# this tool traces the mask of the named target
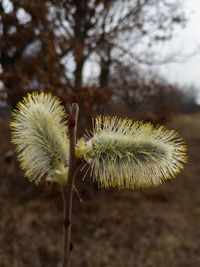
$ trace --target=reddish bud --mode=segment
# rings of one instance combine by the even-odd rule
[[[79,104],[79,100],[77,95],[73,95],[71,99],[71,100],[70,104],[75,103]]]
[[[74,115],[70,115],[69,119],[68,120],[68,124],[69,128],[74,128],[75,126],[75,120],[73,116]]]
[[[70,251],[74,250],[73,249],[73,244],[71,240],[70,242]]]
[[[70,226],[71,223],[69,219],[67,218],[69,217],[65,217],[64,222],[63,223],[66,228]]]

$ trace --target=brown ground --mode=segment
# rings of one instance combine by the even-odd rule
[[[184,138],[188,145],[189,161],[184,171],[174,180],[156,189],[139,192],[135,191],[97,190],[88,179],[87,183],[77,182],[77,187],[83,200],[82,205],[75,194],[74,198],[73,221],[72,235],[74,247],[71,267],[176,267],[200,267],[200,182],[199,178],[200,168],[200,114],[178,116],[173,122],[169,123],[168,128],[177,129]],[[1,142],[0,149],[1,156],[0,169],[0,267],[58,267],[61,256],[62,232],[62,205],[60,193],[57,187],[47,187],[41,186],[37,187],[24,179],[23,174],[18,168],[14,160],[7,164],[4,159],[5,153],[12,147],[9,142],[9,136],[8,119],[0,117],[0,138]]]

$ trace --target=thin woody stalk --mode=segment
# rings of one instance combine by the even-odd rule
[[[63,204],[64,214],[63,235],[63,248],[62,263],[62,267],[69,267],[70,265],[70,259],[71,255],[72,245],[70,245],[71,241],[71,224],[72,204],[72,200],[74,183],[76,171],[78,163],[78,161],[75,155],[76,136],[77,128],[77,124],[78,114],[79,108],[77,103],[72,103],[71,110],[71,114],[69,118],[69,150],[70,148],[69,155],[69,161],[68,178],[68,182],[66,187],[62,187]]]

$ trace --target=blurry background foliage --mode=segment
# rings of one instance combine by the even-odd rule
[[[187,94],[176,85],[173,85],[155,73],[142,70],[141,65],[163,64],[172,60],[175,55],[171,54],[162,59],[156,49],[158,43],[169,41],[173,36],[175,27],[183,27],[187,21],[184,10],[184,1],[142,0],[104,1],[100,0],[37,0],[33,1],[25,0],[0,0],[0,99],[14,106],[29,90],[42,90],[51,91],[67,103],[71,94],[79,95],[83,120],[85,115],[100,113],[114,114],[119,112],[119,105],[122,117],[133,114],[137,117],[156,122],[164,121],[179,110],[196,110],[195,93],[188,99]]]

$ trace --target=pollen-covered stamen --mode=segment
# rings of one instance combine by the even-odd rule
[[[183,168],[183,164],[186,160],[185,147],[175,131],[169,131],[163,126],[155,128],[149,123],[144,124],[141,122],[133,122],[130,120],[123,120],[115,118],[105,117],[97,117],[94,124],[93,137],[84,145],[84,149],[80,150],[79,154],[84,154],[84,158],[91,166],[93,175],[98,181],[102,187],[135,188],[153,187],[162,183],[166,180],[171,178]]]
[[[38,182],[44,176],[46,176],[46,180],[49,181],[56,182],[54,181],[65,183],[66,178],[63,180],[60,173],[66,174],[66,170],[65,168],[68,164],[68,158],[69,144],[67,134],[66,118],[67,116],[64,108],[56,97],[51,96],[51,94],[39,93],[30,94],[20,102],[18,104],[12,115],[14,120],[11,122],[12,134],[12,142],[17,145],[18,158],[21,163],[21,167],[25,170],[25,175],[32,181]]]

